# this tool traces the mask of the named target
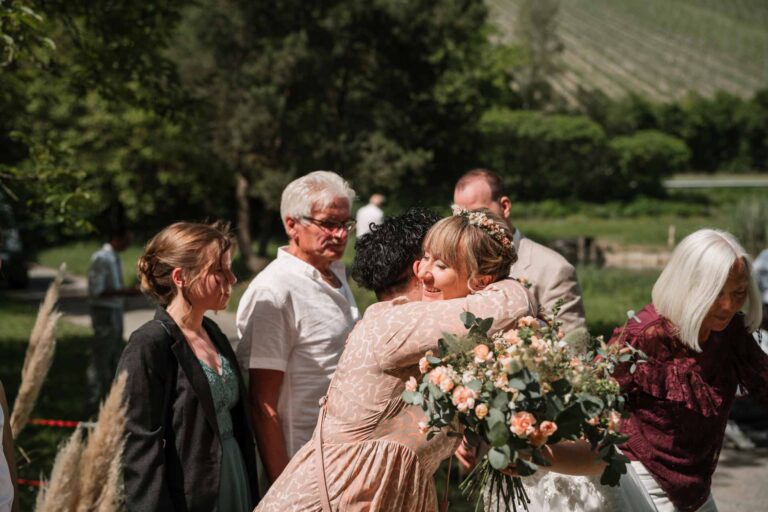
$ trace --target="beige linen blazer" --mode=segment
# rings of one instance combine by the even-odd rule
[[[561,255],[552,249],[526,238],[521,238],[518,249],[518,261],[511,267],[510,277],[527,280],[531,285],[530,290],[543,310],[544,314],[550,314],[552,308],[557,300],[563,298],[563,303],[558,317],[562,324],[563,329],[568,332],[578,327],[586,327],[584,310],[580,287],[578,283],[575,268]]]

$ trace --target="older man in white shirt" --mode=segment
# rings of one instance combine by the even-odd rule
[[[248,370],[254,427],[259,450],[270,480],[274,482],[292,457],[311,437],[317,418],[319,399],[326,393],[348,335],[358,318],[356,303],[347,283],[344,268],[340,261],[345,249],[349,232],[356,223],[350,219],[350,209],[355,193],[341,177],[329,171],[315,171],[290,183],[281,196],[281,215],[290,244],[279,249],[277,258],[252,281],[239,303],[237,315],[238,342],[236,350],[241,366]]]

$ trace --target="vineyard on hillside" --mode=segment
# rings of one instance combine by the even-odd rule
[[[554,89],[568,100],[575,101],[578,89],[599,89],[614,98],[633,92],[658,101],[677,99],[692,90],[708,96],[718,91],[725,91],[747,98],[757,90],[768,87],[768,1],[758,0],[562,0],[560,5],[558,34],[565,48],[561,58],[561,73],[551,82]],[[514,41],[515,19],[521,0],[488,0],[504,40]]]

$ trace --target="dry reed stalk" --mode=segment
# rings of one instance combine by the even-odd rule
[[[79,512],[89,512],[95,510],[98,505],[101,510],[116,510],[119,493],[117,486],[119,482],[119,467],[113,468],[114,464],[119,464],[123,446],[126,418],[126,407],[123,397],[127,376],[127,372],[122,372],[115,381],[106,399],[102,405],[95,428],[90,434],[81,461],[80,489],[77,510]],[[104,475],[109,475],[106,486],[104,482]],[[114,469],[116,473],[113,478],[109,473]],[[113,508],[108,508],[111,502]]]
[[[26,370],[37,347],[44,333],[46,325],[46,320],[54,310],[59,297],[59,293],[66,268],[66,263],[62,263],[59,268],[53,281],[46,292],[44,299],[40,305],[38,314],[30,336],[29,343],[22,369],[22,375]]]
[[[41,488],[37,498],[35,512],[75,512],[78,496],[78,483],[80,472],[80,463],[84,447],[82,439],[82,426],[77,428],[57,454],[47,486]]]
[[[119,512],[122,499],[122,484],[121,480],[122,460],[124,442],[120,444],[117,452],[111,461],[105,484],[104,490],[97,505],[96,512]]]
[[[40,337],[26,367],[22,372],[21,383],[11,416],[10,422],[14,440],[18,437],[20,433],[26,425],[44,382],[46,376],[53,360],[56,344],[56,329],[61,313],[56,311],[40,311],[37,320],[43,322]],[[41,321],[40,316],[45,316]]]

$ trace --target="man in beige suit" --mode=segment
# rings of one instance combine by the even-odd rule
[[[468,209],[486,208],[507,219],[514,232],[514,243],[518,253],[518,261],[511,267],[510,276],[527,281],[531,284],[531,291],[548,314],[558,299],[563,299],[559,317],[566,332],[579,327],[586,327],[582,298],[574,267],[557,252],[522,236],[508,219],[512,202],[504,193],[501,177],[487,169],[474,169],[463,175],[455,186],[453,200],[456,205]]]

